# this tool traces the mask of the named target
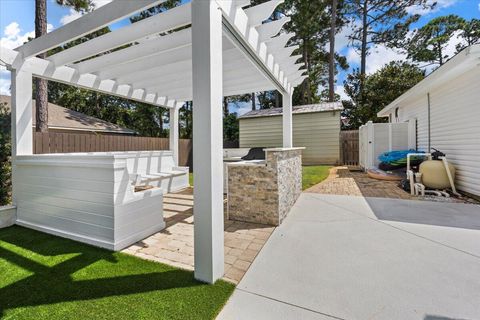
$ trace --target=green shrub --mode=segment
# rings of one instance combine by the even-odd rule
[[[10,112],[7,108],[5,103],[0,104],[0,205],[5,205],[11,203],[11,128],[11,119]]]

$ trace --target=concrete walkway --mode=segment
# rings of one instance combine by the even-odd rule
[[[438,203],[432,202],[303,193],[283,224],[276,229],[242,280],[218,319],[423,319],[427,320],[480,319],[480,206],[465,204]]]

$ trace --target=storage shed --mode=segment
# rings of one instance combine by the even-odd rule
[[[303,164],[335,164],[339,162],[339,152],[340,114],[343,109],[341,102],[335,102],[296,106],[293,107],[293,145],[296,146],[306,147],[302,155],[303,159]],[[261,147],[278,147],[282,146],[282,108],[267,109],[251,111],[239,117],[240,135],[239,133],[240,148]]]
[[[377,116],[388,117],[393,123],[407,122],[409,142],[420,150],[425,151],[435,148],[445,152],[449,160],[457,169],[456,185],[458,189],[480,197],[480,45],[473,45],[463,50],[416,85],[379,112]]]

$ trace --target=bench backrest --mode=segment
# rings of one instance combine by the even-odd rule
[[[132,153],[127,159],[127,166],[129,173],[134,174],[148,174],[162,172],[168,172],[172,170],[175,166],[173,155],[172,151],[141,151],[143,152]]]

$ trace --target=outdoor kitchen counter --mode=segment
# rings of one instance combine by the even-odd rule
[[[275,225],[279,225],[287,215],[289,211],[301,193],[302,185],[302,148],[270,148],[264,149],[267,159],[263,162],[228,163],[228,213],[229,219],[241,221]]]

